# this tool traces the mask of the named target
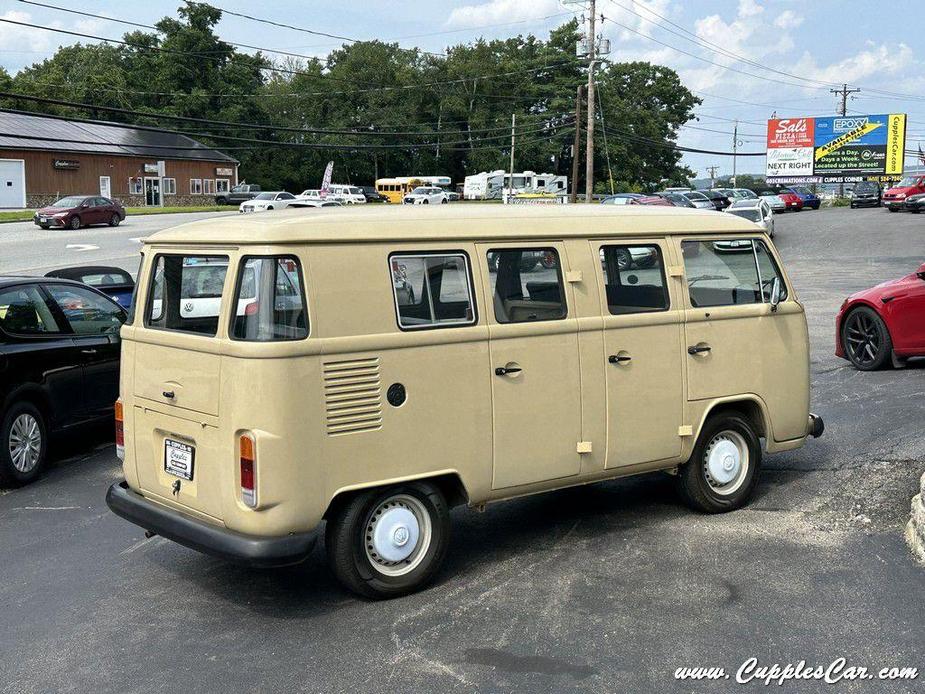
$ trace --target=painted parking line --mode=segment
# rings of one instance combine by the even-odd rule
[[[96,245],[88,244],[67,244],[65,249],[81,252],[94,250],[98,250],[100,247]]]

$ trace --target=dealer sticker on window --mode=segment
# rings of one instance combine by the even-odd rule
[[[177,441],[169,439],[165,439],[165,459],[164,466],[167,473],[188,481],[193,479],[195,448],[187,444]]]

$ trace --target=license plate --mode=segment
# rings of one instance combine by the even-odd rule
[[[42,223],[46,223],[48,222],[48,218],[46,217],[39,217],[39,221]]]
[[[193,480],[195,451],[194,447],[181,442],[169,439],[165,439],[165,449],[164,468],[167,473],[183,479],[189,481]]]

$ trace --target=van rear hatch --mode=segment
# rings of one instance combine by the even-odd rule
[[[134,400],[134,452],[139,483],[143,493],[167,504],[219,521],[222,517],[222,491],[230,488],[233,455],[230,442],[223,441],[219,433],[221,363],[217,336],[221,301],[228,275],[229,255],[199,255],[163,252],[155,254],[147,271],[153,273],[148,296],[138,302],[138,310],[143,312],[144,329],[136,332],[132,389]]]

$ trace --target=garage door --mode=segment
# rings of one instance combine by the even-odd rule
[[[24,183],[24,162],[20,160],[0,160],[0,208],[26,208],[26,197]]]

